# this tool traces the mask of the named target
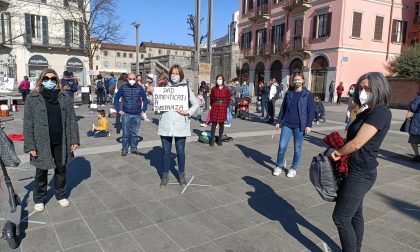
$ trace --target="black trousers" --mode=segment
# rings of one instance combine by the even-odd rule
[[[97,105],[105,105],[106,103],[106,94],[105,90],[97,90]]]
[[[218,140],[219,144],[221,142],[224,131],[224,122],[220,123],[213,123],[212,121],[211,132],[211,142],[214,143],[215,139],[215,133],[217,124],[219,124],[219,136]]]
[[[276,98],[275,100],[274,98],[270,100],[268,104],[268,114],[271,120],[274,120],[275,112],[275,108]]]
[[[67,197],[66,188],[66,169],[64,165],[62,165],[62,144],[58,145],[51,145],[51,150],[52,154],[56,167],[54,170],[54,174],[55,194],[56,199],[59,200],[63,199]],[[34,185],[34,191],[33,195],[34,203],[44,203],[47,194],[48,176],[48,170],[45,170],[37,168],[36,169]]]
[[[333,219],[338,231],[343,252],[360,252],[361,250],[364,231],[363,202],[365,195],[372,187],[376,179],[376,176],[371,179],[358,177],[350,174],[342,183],[338,192],[338,196],[333,214]]]

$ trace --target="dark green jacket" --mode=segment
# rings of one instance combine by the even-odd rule
[[[56,168],[51,151],[49,135],[48,119],[46,105],[44,98],[40,93],[33,91],[28,96],[25,103],[24,116],[24,152],[27,153],[33,150],[37,151],[38,157],[31,160],[31,164],[40,169],[46,170]],[[79,132],[72,100],[64,92],[60,92],[58,99],[61,109],[61,113],[63,129],[63,140],[62,161],[64,166],[71,158],[71,145],[76,144],[80,145]]]

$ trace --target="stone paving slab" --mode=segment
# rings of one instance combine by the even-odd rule
[[[156,124],[142,122],[140,150],[146,154],[142,157],[128,155],[125,159],[120,156],[120,147],[115,134],[108,138],[94,140],[82,135],[82,145],[75,158],[67,167],[70,208],[60,208],[50,187],[46,209],[43,213],[33,213],[32,191],[33,169],[29,164],[24,162],[16,169],[9,169],[13,184],[25,203],[24,215],[29,217],[29,222],[23,222],[24,238],[18,251],[229,251],[324,251],[324,243],[333,251],[339,251],[338,235],[331,216],[335,204],[322,201],[311,185],[308,176],[308,166],[313,156],[322,151],[325,146],[321,139],[332,130],[338,130],[343,134],[345,106],[326,105],[328,119],[326,123],[314,127],[314,133],[305,137],[302,161],[295,178],[290,179],[285,176],[273,177],[271,171],[275,165],[279,136],[273,132],[273,126],[265,123],[252,114],[253,121],[235,119],[232,127],[226,129],[227,134],[234,137],[234,141],[215,148],[196,142],[196,135],[205,129],[193,122],[193,134],[186,146],[187,180],[194,178],[192,183],[206,186],[191,185],[183,194],[181,186],[175,184],[163,189],[159,187],[161,163],[161,151],[159,138],[156,134]],[[404,118],[404,111],[393,110],[393,121],[392,130],[387,136],[380,152],[377,183],[365,198],[364,211],[366,225],[363,251],[420,251],[420,165],[410,161],[411,148],[407,143],[408,136],[397,131]],[[77,110],[81,130],[89,128],[96,118],[88,115],[87,109],[82,106]],[[15,115],[16,120],[6,123],[6,133],[18,133],[22,126],[21,111]],[[7,197],[2,186],[0,193],[0,212],[8,208]],[[5,241],[0,241],[0,251],[11,251]],[[287,164],[290,165],[293,151],[292,145],[287,152]],[[16,144],[16,151],[22,156],[22,142]],[[175,171],[170,177],[170,183],[177,183]],[[176,155],[172,162],[176,167]]]

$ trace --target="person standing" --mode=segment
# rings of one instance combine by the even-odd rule
[[[413,150],[415,155],[412,160],[414,162],[420,162],[419,148],[418,147],[420,143],[420,92],[418,92],[416,98],[410,103],[409,108],[410,114],[412,114],[409,132],[409,137],[408,141],[410,144]]]
[[[66,165],[72,157],[72,153],[77,149],[80,143],[78,126],[72,100],[66,93],[61,91],[61,85],[56,71],[52,69],[46,69],[40,75],[36,82],[35,88],[28,96],[25,105],[23,123],[23,131],[25,136],[24,143],[24,152],[30,154],[30,163],[36,167],[33,195],[33,199],[35,204],[34,209],[37,212],[45,210],[45,200],[47,193],[48,177],[48,170],[54,169],[54,174],[55,196],[60,206],[65,207],[69,206],[66,189]]]
[[[336,81],[331,81],[329,85],[329,103],[332,103],[334,98],[335,82]]]
[[[216,125],[219,124],[219,137],[217,143],[220,146],[222,146],[222,139],[224,128],[224,123],[227,118],[227,109],[229,106],[231,99],[231,95],[229,90],[224,84],[224,79],[223,75],[219,74],[216,77],[216,86],[211,89],[210,102],[211,107],[210,116],[210,120],[212,124],[211,129],[211,139],[208,146],[214,146],[215,140],[215,135]]]
[[[208,110],[209,100],[209,88],[205,81],[202,81],[200,85],[199,89],[203,90],[203,94],[205,101],[205,105],[204,110]]]
[[[133,73],[131,73],[127,76],[128,80],[128,84],[125,84],[120,87],[115,95],[114,100],[114,106],[117,113],[121,115],[122,121],[123,132],[122,141],[122,150],[121,155],[126,157],[128,152],[129,146],[132,154],[138,155],[142,155],[142,153],[138,151],[138,133],[140,126],[141,119],[140,117],[142,112],[144,113],[147,109],[147,102],[142,103],[142,100],[147,101],[146,93],[142,86],[136,82],[136,75]],[[121,110],[118,102],[121,97],[122,99],[122,108]]]
[[[270,89],[268,106],[268,110],[269,118],[267,122],[268,123],[274,123],[275,107],[276,100],[279,98],[280,88],[276,79],[275,78],[271,78],[273,79],[270,82]]]
[[[305,134],[309,134],[311,132],[312,124],[314,117],[314,104],[311,92],[304,88],[304,78],[302,73],[295,73],[292,78],[292,85],[286,93],[275,127],[276,131],[281,130],[276,166],[273,172],[273,176],[279,176],[286,167],[284,167],[284,162],[287,149],[290,139],[293,135],[294,141],[294,152],[292,164],[286,176],[291,178],[296,175],[296,171],[299,166],[302,153],[302,144]]]
[[[230,102],[227,108],[227,117],[225,127],[231,127],[232,122],[233,120],[233,116],[232,114],[234,110],[236,100],[237,92],[236,86],[234,80],[231,80],[226,86],[228,89],[230,93]]]
[[[117,80],[114,75],[113,73],[110,74],[111,78],[108,80],[108,84],[107,91],[108,93],[111,97],[112,103],[113,101],[113,100],[115,93],[115,86],[117,82]]]
[[[244,96],[249,96],[249,88],[245,80],[242,84],[241,91],[241,98],[246,97]]]
[[[127,79],[128,75],[126,73],[122,73],[119,77],[119,78],[115,85],[111,88],[110,89],[113,94],[112,97],[114,106],[118,105],[121,109],[122,105],[119,100],[115,100],[115,96],[116,92],[117,91],[124,85],[128,84],[128,80]],[[121,115],[122,114],[118,113],[116,115],[116,119],[115,126],[117,135],[118,134],[120,134],[122,128]],[[115,105],[115,101],[117,102]]]
[[[346,130],[348,129],[348,125],[352,122],[352,114],[354,110],[354,107],[353,98],[356,86],[356,84],[352,84],[349,89],[348,95],[349,97],[347,103],[346,121],[345,119],[346,126],[345,128]]]
[[[357,82],[354,97],[354,102],[363,109],[349,127],[346,139],[346,144],[341,148],[332,152],[330,156],[332,160],[337,161],[343,157],[348,155],[348,176],[343,178],[340,184],[332,217],[338,231],[343,252],[357,252],[361,251],[364,232],[363,201],[365,196],[373,186],[376,180],[378,163],[377,158],[381,145],[391,125],[392,114],[388,107],[391,97],[391,89],[387,80],[383,74],[378,72],[371,72],[361,76]]]
[[[146,101],[142,100],[142,104],[144,103],[148,103],[149,105],[149,95],[152,95],[147,92],[147,87],[142,83],[142,79],[141,75],[136,75],[136,83],[141,86],[142,86],[146,93],[146,95],[148,98]],[[144,121],[149,122],[150,122],[150,119],[148,119],[147,114],[146,112],[142,112],[141,115],[141,117]],[[142,106],[144,106],[143,104]]]
[[[341,104],[341,100],[342,94],[344,91],[344,89],[343,82],[340,82],[336,89],[337,95],[337,104]]]
[[[282,99],[283,99],[284,95],[284,85],[283,80],[279,86],[280,90],[279,98]]]
[[[184,74],[183,69],[178,65],[176,64],[171,66],[169,73],[170,79],[166,86],[175,88],[188,87],[188,93],[190,106],[187,110],[183,110],[160,112],[160,115],[158,129],[158,134],[161,138],[163,153],[162,151],[163,169],[160,187],[164,187],[168,185],[169,179],[169,172],[171,164],[171,152],[173,139],[175,139],[175,146],[177,154],[179,182],[180,186],[186,186],[187,184],[185,177],[185,151],[186,137],[191,136],[190,117],[195,113],[199,106],[197,99],[195,95],[184,80]],[[147,91],[153,93],[154,87],[149,87]]]
[[[30,90],[30,82],[28,76],[24,76],[24,80],[20,83],[18,87],[19,91],[22,95],[22,100],[25,104],[26,98],[26,96],[29,94]]]
[[[260,87],[261,93],[262,114],[262,118],[263,120],[267,120],[269,118],[268,107],[269,101],[270,87],[266,84],[268,83],[263,83],[263,85],[264,86]]]
[[[62,80],[61,81],[62,89],[66,92],[69,97],[71,97],[72,101],[74,101],[74,93],[77,92],[78,88],[78,84],[76,79],[74,78],[73,73],[68,71],[64,71]]]
[[[106,93],[105,86],[102,75],[98,75],[97,78],[96,86],[97,102],[98,106],[100,105],[105,106],[106,97]]]

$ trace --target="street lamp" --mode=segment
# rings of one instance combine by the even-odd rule
[[[140,74],[139,73],[139,33],[140,23],[139,23],[135,21],[131,24],[136,28],[136,75]]]

